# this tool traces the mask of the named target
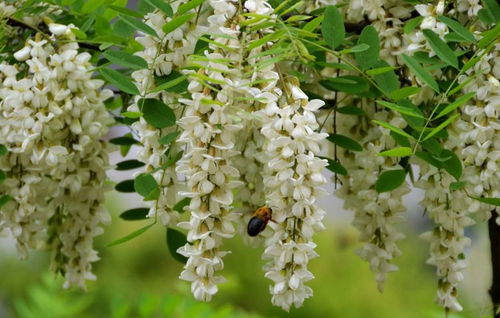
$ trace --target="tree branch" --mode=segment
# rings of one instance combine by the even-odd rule
[[[489,292],[493,305],[494,314],[494,318],[500,318],[500,311],[499,313],[500,305],[500,226],[496,223],[497,213],[493,209],[491,218],[488,221],[488,225],[490,244],[491,257],[492,271],[492,283]]]

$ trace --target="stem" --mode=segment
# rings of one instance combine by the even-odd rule
[[[496,222],[497,213],[493,209],[492,215],[488,221],[488,227],[490,243],[491,258],[492,270],[492,283],[489,292],[493,306],[493,318],[500,318],[500,254],[500,226]]]

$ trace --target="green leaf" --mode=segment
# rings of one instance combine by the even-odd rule
[[[342,16],[338,10],[336,6],[327,6],[324,13],[324,18],[322,22],[322,33],[324,38],[326,42],[332,49],[336,49],[340,45],[341,45],[345,37],[345,28]]]
[[[148,219],[147,218],[147,216],[149,212],[149,208],[133,208],[135,209],[130,209],[121,213],[120,216],[121,219],[129,221],[140,220]]]
[[[443,166],[446,171],[451,175],[458,181],[459,181],[462,174],[463,168],[462,163],[456,154],[450,150],[444,149],[440,155],[442,157],[451,157],[445,161]]]
[[[452,19],[445,16],[440,16],[439,15],[438,20],[444,23],[451,29],[454,31],[464,39],[467,41],[471,42],[475,42],[476,41],[474,35],[469,31],[461,24],[457,21]]]
[[[405,34],[410,34],[415,28],[421,24],[424,19],[424,17],[422,16],[418,16],[418,17],[411,19],[405,22],[404,26],[403,31]]]
[[[388,123],[376,120],[372,120],[372,122],[374,122],[385,128],[390,130],[394,132],[395,133],[408,138],[412,138],[413,137],[401,129],[392,125]]]
[[[409,56],[405,54],[402,54],[402,58],[405,63],[410,69],[420,80],[428,85],[435,91],[438,93],[440,92],[439,87],[437,83],[431,75],[412,57]]]
[[[348,115],[353,115],[362,116],[366,114],[364,110],[360,108],[353,106],[345,106],[337,109],[337,112]]]
[[[368,82],[363,78],[355,76],[348,75],[342,76],[331,78],[325,80],[321,80],[320,83],[321,85],[330,90],[346,92],[347,93],[356,94],[366,92],[369,88]]]
[[[355,57],[356,61],[362,70],[365,70],[375,65],[379,59],[380,47],[380,43],[378,33],[374,27],[368,24],[362,31],[359,37],[357,44],[365,44],[369,45],[369,49],[365,51],[361,52],[355,53]]]
[[[405,137],[396,133],[392,131],[390,133],[391,137],[395,140],[398,145],[405,147],[410,147],[411,145],[407,137]]]
[[[483,8],[478,11],[477,15],[480,21],[486,25],[490,25],[494,23],[495,18],[492,15],[486,8]]]
[[[471,92],[464,95],[457,99],[452,103],[446,106],[434,119],[440,118],[441,117],[453,111],[469,100],[473,97],[475,96],[476,92]]]
[[[478,201],[488,204],[496,206],[500,206],[500,198],[494,198],[476,197],[470,197]]]
[[[136,192],[140,195],[144,197],[146,197],[152,193],[155,189],[158,189],[158,184],[153,176],[149,174],[144,173],[137,176],[134,181],[134,188]]]
[[[129,78],[117,71],[109,68],[103,67],[105,68],[99,68],[100,74],[111,84],[115,86],[122,91],[129,94],[136,95],[141,94],[135,85],[130,78]]]
[[[126,180],[122,181],[115,185],[115,190],[119,192],[127,193],[131,193],[135,192],[134,185],[134,180],[132,179],[128,179],[130,180]]]
[[[106,245],[106,247],[109,247],[121,244],[133,239],[137,237],[145,232],[150,228],[156,223],[152,223],[150,224],[145,226],[125,236]]]
[[[147,3],[165,13],[167,17],[172,17],[173,15],[173,10],[169,3],[163,0],[145,0]]]
[[[112,50],[108,50],[103,53],[104,57],[114,64],[119,65],[130,68],[136,70],[148,68],[147,62],[142,58],[124,51]]]
[[[389,94],[390,98],[396,101],[404,99],[410,96],[418,93],[421,89],[422,88],[414,86],[410,86],[408,87],[404,87],[394,91]]]
[[[123,137],[118,137],[110,139],[109,142],[116,145],[128,145],[139,144],[139,141],[136,140],[131,137],[127,136],[121,136]]]
[[[13,198],[9,195],[4,195],[0,197],[0,208],[4,205]]]
[[[163,29],[164,33],[167,34],[173,31],[178,28],[191,19],[197,15],[195,13],[191,13],[189,14],[175,17],[164,25],[162,29]]]
[[[154,93],[164,91],[180,93],[187,89],[188,82],[186,76],[176,72],[173,72],[167,76],[157,78],[157,82],[161,82],[161,84],[153,89],[150,93]]]
[[[485,48],[488,46],[498,38],[500,34],[500,23],[497,23],[497,24],[494,28],[483,33],[483,37],[479,40],[478,45],[479,48]]]
[[[490,16],[493,18],[493,22],[500,23],[500,6],[497,0],[482,0],[485,5],[485,9],[489,12]]]
[[[402,114],[405,114],[409,116],[420,118],[424,118],[424,116],[413,109],[393,103],[385,101],[375,101],[379,104]]]
[[[324,159],[328,161],[328,164],[327,169],[331,171],[340,175],[347,175],[348,173],[347,169],[337,160],[333,160],[329,158],[323,157],[320,156],[321,159]]]
[[[170,133],[160,138],[158,142],[161,144],[166,145],[170,144],[171,143],[179,136],[181,132],[180,131],[176,131],[171,133]]]
[[[143,14],[140,13],[133,10],[129,9],[125,7],[121,7],[113,5],[109,5],[108,8],[112,10],[123,14],[127,16],[133,17],[141,19],[143,18]]]
[[[187,244],[187,239],[186,235],[179,231],[171,228],[167,228],[166,234],[166,238],[168,249],[173,258],[178,261],[184,264],[187,262],[187,258],[181,254],[177,253],[177,250],[181,247]]]
[[[389,70],[389,71],[373,76],[379,88],[384,95],[388,95],[395,90],[399,89],[400,83],[398,78],[393,70]],[[374,66],[379,68],[384,67],[388,67],[390,66],[387,62],[383,61],[378,61]]]
[[[135,119],[139,118],[143,116],[143,113],[141,112],[132,112],[129,111],[119,114],[127,118],[134,119]]]
[[[324,18],[324,16],[318,16],[309,22],[304,25],[303,30],[307,31],[312,32],[320,25]]]
[[[459,181],[457,182],[452,182],[449,187],[450,191],[453,191],[461,189],[466,186],[467,182],[463,181]]]
[[[362,151],[362,147],[359,143],[348,137],[340,134],[330,134],[327,138],[329,141],[343,148],[353,151]]]
[[[457,69],[458,69],[458,60],[453,51],[436,33],[428,29],[425,29],[422,31],[432,49],[436,54],[439,57],[445,62],[450,65]]]
[[[158,36],[155,30],[146,24],[132,17],[119,14],[121,15],[117,16],[124,22],[134,28],[134,30],[137,30],[149,35],[156,37],[158,37]]]
[[[8,151],[6,147],[4,145],[0,144],[0,157],[6,155]]]
[[[401,169],[399,170],[392,170],[386,171],[379,175],[375,185],[375,190],[380,193],[385,192],[391,191],[399,187],[405,181],[406,175],[406,171]]]
[[[165,169],[171,166],[177,162],[177,161],[181,159],[184,152],[182,151],[180,151],[176,153],[172,155],[172,154],[169,156],[165,164],[163,165],[162,166],[163,169]]]
[[[449,118],[438,126],[432,129],[431,132],[421,141],[424,141],[430,138],[435,135],[451,123],[461,114],[456,114]]]
[[[127,160],[118,163],[115,170],[121,171],[125,170],[129,170],[134,169],[141,167],[145,165],[143,162],[136,160]]]
[[[383,67],[379,67],[372,69],[366,71],[366,74],[371,76],[383,74],[397,69],[400,67],[389,66],[385,66]]]
[[[420,151],[418,151],[415,153],[417,157],[423,160],[431,165],[436,167],[436,168],[440,169],[443,167],[443,163],[435,159],[433,155],[431,153]]]
[[[195,8],[201,5],[206,0],[192,0],[190,1],[179,6],[179,7],[176,14],[179,15],[181,15],[189,11],[190,10]]]
[[[184,208],[190,204],[191,200],[191,198],[184,198],[178,202],[174,205],[173,210],[178,212],[181,213],[185,212]]]
[[[138,104],[144,116],[143,116],[147,123],[157,128],[164,128],[169,127],[175,125],[176,121],[175,112],[160,100],[149,98],[144,99],[140,99]]]
[[[389,156],[402,157],[411,156],[412,154],[412,149],[408,147],[397,147],[399,148],[395,148],[385,151],[381,152],[377,155],[382,156]]]

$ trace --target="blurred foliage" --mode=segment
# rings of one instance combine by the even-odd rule
[[[62,282],[40,272],[48,263],[47,254],[33,253],[27,262],[18,260],[12,251],[4,255],[6,249],[0,249],[0,270],[2,277],[0,288],[0,318],[86,318],[91,317],[132,318],[235,317],[266,317],[385,318],[389,317],[404,318],[445,318],[445,312],[434,304],[436,285],[433,267],[425,264],[427,256],[427,245],[414,234],[401,243],[403,254],[397,261],[400,271],[390,274],[384,293],[379,293],[369,268],[354,252],[358,245],[356,232],[350,227],[334,227],[328,223],[329,230],[318,235],[317,240],[319,257],[311,262],[311,271],[317,276],[311,283],[315,296],[307,300],[302,308],[292,310],[288,313],[271,305],[268,289],[269,281],[263,277],[261,254],[263,249],[249,247],[238,238],[227,242],[227,249],[233,251],[225,259],[224,275],[228,281],[220,286],[220,290],[211,303],[200,303],[192,299],[188,283],[177,279],[183,265],[173,259],[165,242],[165,229],[158,226],[139,237],[122,245],[104,248],[106,244],[141,226],[145,221],[127,222],[118,219],[117,214],[121,209],[112,209],[115,223],[97,242],[102,260],[95,265],[98,280],[90,284],[87,292],[61,289]],[[474,318],[489,317],[489,308],[480,308],[468,299],[462,299],[466,311],[460,314],[449,314],[447,318]]]

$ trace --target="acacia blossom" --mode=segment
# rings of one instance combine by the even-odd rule
[[[91,78],[93,66],[90,62],[90,53],[78,53],[79,47],[71,30],[74,26],[49,23],[50,38],[43,37],[39,34],[26,42],[25,47],[13,54],[19,63],[15,65],[1,64],[0,103],[0,141],[8,150],[8,154],[0,158],[0,168],[7,172],[8,180],[2,184],[0,190],[10,196],[11,200],[1,207],[0,226],[9,231],[16,241],[21,256],[26,256],[28,248],[52,250],[51,270],[62,273],[66,280],[65,287],[76,285],[84,288],[86,279],[96,279],[91,270],[91,263],[99,259],[93,247],[93,238],[102,233],[101,225],[109,222],[110,218],[103,206],[106,175],[108,165],[108,146],[100,139],[105,135],[112,120],[107,112],[103,102],[114,94],[109,90],[102,88],[104,81]],[[19,80],[15,77],[23,71],[27,72]]]
[[[136,96],[133,104],[127,108],[130,112],[141,112],[141,100],[144,98],[160,100],[174,110],[177,118],[181,117],[183,108],[178,100],[182,95],[176,92],[163,90],[159,92],[151,92],[160,84],[162,79],[167,80],[169,75],[180,76],[179,70],[187,64],[187,57],[193,54],[197,39],[204,31],[204,27],[195,25],[194,22],[189,22],[172,32],[166,34],[161,27],[172,20],[159,10],[146,14],[144,22],[154,30],[158,36],[140,33],[135,39],[144,46],[144,50],[134,53],[148,62],[148,68],[133,72],[132,76],[140,92],[140,96]],[[148,217],[157,217],[163,225],[175,224],[179,214],[171,208],[178,202],[178,192],[184,188],[175,171],[175,165],[165,166],[168,159],[167,153],[173,155],[181,151],[180,147],[174,140],[168,145],[162,143],[160,138],[177,133],[177,127],[170,127],[159,129],[149,124],[141,117],[130,126],[138,135],[141,146],[137,153],[137,158],[146,164],[145,172],[150,172],[160,186],[161,192],[157,200],[149,201],[150,209]],[[171,5],[174,11],[186,1],[173,1]]]

